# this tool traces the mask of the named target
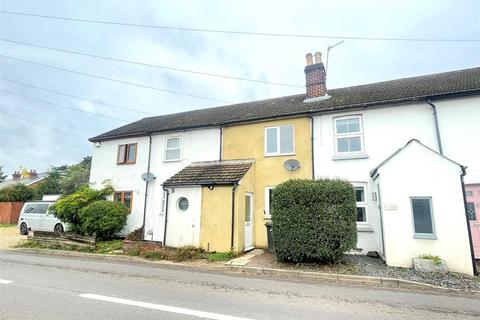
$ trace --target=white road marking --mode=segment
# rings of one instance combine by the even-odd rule
[[[0,279],[0,284],[9,284],[13,282],[13,281],[8,280]]]
[[[206,312],[183,308],[164,305],[144,302],[125,299],[93,294],[81,294],[78,296],[85,298],[128,305],[157,310],[174,313],[192,316],[209,319],[218,320],[254,320],[252,319],[221,314]]]

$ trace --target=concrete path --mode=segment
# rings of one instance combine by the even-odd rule
[[[264,251],[259,249],[255,249],[253,250],[248,252],[238,257],[226,262],[225,265],[240,266],[244,266],[248,265],[248,264],[253,257],[260,255],[264,253]]]
[[[224,320],[273,319],[445,319],[478,319],[480,315],[480,302],[478,298],[456,295],[404,290],[374,289],[361,286],[346,286],[308,283],[308,280],[292,281],[204,272],[180,270],[159,266],[92,260],[83,258],[39,255],[2,251],[0,255],[0,319],[70,319],[220,319]]]

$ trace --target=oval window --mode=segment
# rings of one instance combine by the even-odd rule
[[[189,203],[188,199],[184,197],[180,197],[182,198],[179,198],[178,202],[178,206],[179,210],[184,211],[186,211],[188,209]]]

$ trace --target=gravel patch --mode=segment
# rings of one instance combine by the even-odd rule
[[[19,231],[16,226],[10,226],[6,227],[2,226],[1,228],[0,226],[0,249],[7,249],[11,248],[19,242],[27,239],[27,236],[24,236],[20,235]]]
[[[370,276],[408,280],[448,288],[460,289],[473,291],[474,290],[480,290],[480,276],[473,277],[462,274],[450,272],[445,274],[439,273],[431,273],[417,272],[410,268],[390,267],[385,264],[382,259],[359,255],[345,255],[342,261],[335,264],[322,264],[318,263],[304,264],[283,263],[276,261],[275,254],[266,253],[253,257],[249,262],[248,266],[286,269],[290,269],[328,273],[346,274],[353,275]]]

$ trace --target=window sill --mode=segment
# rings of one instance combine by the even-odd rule
[[[275,157],[290,156],[294,156],[297,154],[293,153],[285,153],[281,154],[264,154],[264,157]]]
[[[356,154],[337,154],[332,157],[332,160],[336,161],[337,160],[342,160],[361,159],[367,159],[369,158],[368,154],[364,153],[360,153]]]
[[[133,165],[136,163],[134,162],[127,162],[123,163],[117,163],[117,165]]]
[[[171,162],[179,162],[182,160],[180,159],[175,159],[173,160],[165,160],[162,162],[168,162],[166,163]]]
[[[434,235],[422,234],[414,234],[413,238],[416,239],[424,239],[431,240],[435,240],[438,238]]]
[[[374,229],[369,225],[361,225],[357,224],[357,232],[368,232],[373,233],[374,231]]]

